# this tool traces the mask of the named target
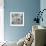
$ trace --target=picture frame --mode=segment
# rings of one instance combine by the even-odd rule
[[[24,12],[10,12],[10,26],[24,26]]]

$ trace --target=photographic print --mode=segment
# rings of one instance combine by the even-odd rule
[[[10,12],[10,26],[24,26],[24,12]]]

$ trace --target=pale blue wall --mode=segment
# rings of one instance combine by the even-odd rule
[[[25,34],[27,34],[32,28],[32,22],[34,17],[36,17],[36,16],[35,12],[39,10],[37,9],[40,9],[40,0],[4,0],[4,32],[5,40],[12,41],[16,41],[25,36]],[[9,25],[10,23],[10,11],[13,11],[18,12],[18,11],[20,12],[24,12],[24,22],[25,20],[24,25],[25,23],[24,27],[14,27],[13,25],[13,27]]]
[[[44,22],[40,21],[40,25],[45,26],[46,28],[46,11],[44,11],[42,17],[43,17],[43,21]],[[43,11],[41,10],[46,9],[46,0],[41,0],[40,3],[40,10]]]

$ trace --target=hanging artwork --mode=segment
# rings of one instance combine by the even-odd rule
[[[24,12],[10,12],[10,26],[24,26]]]

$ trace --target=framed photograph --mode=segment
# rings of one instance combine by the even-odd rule
[[[24,12],[10,12],[10,26],[24,26]]]

